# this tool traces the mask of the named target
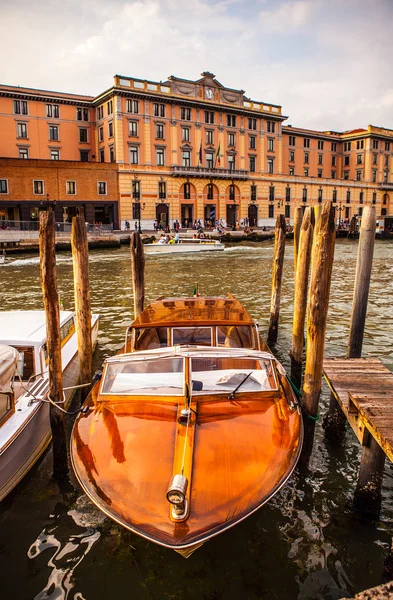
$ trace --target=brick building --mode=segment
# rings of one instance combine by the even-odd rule
[[[252,100],[241,90],[224,87],[211,73],[205,72],[196,82],[172,76],[160,83],[115,75],[113,86],[96,97],[67,94],[0,85],[0,156],[4,157],[0,163],[0,217],[9,218],[13,207],[15,217],[31,218],[39,196],[57,198],[57,218],[68,219],[81,203],[89,219],[97,216],[95,207],[106,206],[105,220],[133,221],[141,213],[143,227],[151,227],[155,219],[166,224],[178,218],[185,226],[196,219],[207,220],[221,219],[230,224],[247,217],[251,224],[272,225],[279,211],[292,219],[295,207],[315,204],[325,199],[332,199],[337,209],[337,218],[349,218],[355,214],[361,215],[364,203],[376,203],[378,215],[389,215],[392,190],[393,131],[375,126],[343,132],[305,130],[282,124],[286,119],[279,105]],[[23,185],[10,184],[7,168],[15,169],[23,161],[22,179],[27,178]],[[99,181],[105,182],[104,174],[118,179],[115,197],[113,178],[105,200],[97,190]],[[32,188],[35,177],[43,181],[43,192],[37,195]],[[76,194],[70,194],[67,181],[76,184]],[[27,164],[38,171],[28,171]]]

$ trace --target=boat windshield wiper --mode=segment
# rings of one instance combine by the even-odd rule
[[[228,395],[228,399],[233,400],[235,396],[235,394],[239,389],[246,381],[252,374],[252,370],[251,372],[247,374],[244,378],[232,392]]]

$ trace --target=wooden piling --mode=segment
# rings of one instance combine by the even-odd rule
[[[300,236],[301,227],[303,216],[303,207],[299,206],[300,207],[295,207],[294,220],[294,277],[296,277],[296,272],[298,255]]]
[[[323,203],[320,218],[315,224],[312,251],[312,258],[311,277],[308,307],[307,340],[306,362],[303,389],[303,404],[306,415],[315,418],[318,412],[318,405],[321,388],[324,350],[327,317],[334,252],[335,236],[334,212],[331,200]],[[309,436],[308,445],[312,445],[314,430],[314,422],[305,416],[306,432]]]
[[[92,382],[92,337],[91,332],[92,328],[91,323],[92,321],[90,299],[89,271],[88,258],[88,245],[85,219],[79,215],[72,218],[71,245],[73,261],[74,289],[76,320],[76,329],[78,345],[78,352],[80,368],[80,384],[86,384]],[[89,388],[81,388],[81,399],[85,399],[88,394]]]
[[[281,286],[285,248],[286,224],[284,215],[278,215],[276,219],[274,253],[272,275],[272,285],[271,308],[270,321],[268,333],[268,343],[274,343],[277,341],[280,304]]]
[[[304,342],[304,331],[307,302],[308,285],[310,264],[313,235],[312,214],[312,207],[307,207],[301,225],[297,262],[295,282],[294,305],[294,311],[292,333],[291,366],[291,379],[298,389],[300,389],[301,381],[302,361]]]
[[[354,507],[363,514],[374,517],[378,515],[381,505],[381,493],[385,460],[385,454],[375,439],[369,434],[367,445],[363,446],[357,485],[354,494]]]
[[[60,314],[58,298],[56,271],[55,242],[55,216],[53,211],[49,209],[40,213],[39,247],[40,251],[40,274],[46,320],[47,346],[49,377],[49,396],[53,402],[58,403],[63,401],[62,364],[60,333]],[[50,403],[50,421],[53,439],[53,475],[55,479],[62,480],[68,473],[67,450],[63,413]]]
[[[131,236],[130,245],[133,290],[134,302],[134,319],[143,311],[144,305],[145,281],[144,277],[145,261],[143,244],[139,232],[133,232]]]

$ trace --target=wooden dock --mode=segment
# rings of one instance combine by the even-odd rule
[[[374,438],[389,459],[393,462],[393,373],[388,370],[379,359],[353,358],[330,358],[323,361],[323,369],[325,378],[331,390],[347,419],[362,446],[367,446],[369,435]]]

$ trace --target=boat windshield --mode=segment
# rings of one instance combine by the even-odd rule
[[[240,384],[239,392],[258,392],[278,389],[270,360],[256,359],[250,358],[214,357],[198,358],[191,359],[191,373],[193,394],[203,394],[207,392],[233,392]]]
[[[184,391],[184,359],[180,357],[171,358],[132,360],[128,362],[120,362],[108,363],[103,380],[101,391],[102,394],[152,395],[156,396],[179,395],[183,395]]]

